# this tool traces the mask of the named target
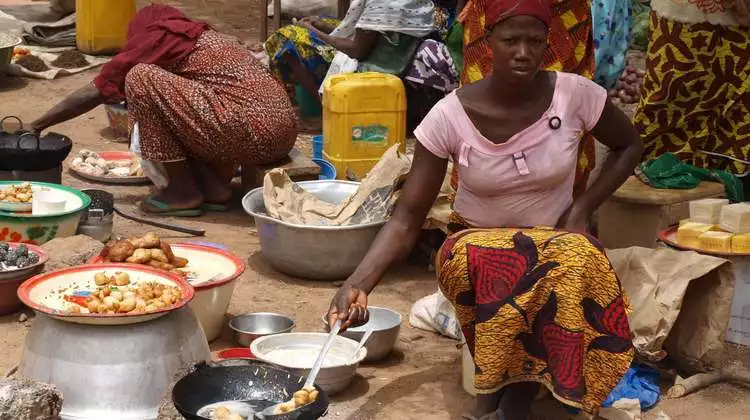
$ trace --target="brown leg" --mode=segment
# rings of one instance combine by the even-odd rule
[[[187,161],[179,161],[175,162],[167,162],[163,163],[169,182],[166,188],[154,194],[153,198],[165,204],[174,209],[191,209],[199,207],[203,202],[203,197],[197,186],[189,165]]]
[[[229,163],[213,165],[208,165],[191,158],[190,165],[194,171],[196,183],[206,203],[223,204],[230,200],[232,195],[230,184],[234,174],[234,165]]]
[[[491,394],[477,394],[475,408],[469,414],[475,418],[481,419],[490,414],[495,412],[499,409],[501,398],[503,394],[503,389]]]
[[[519,383],[510,385],[504,388],[504,392],[502,397],[501,406],[504,420],[529,420],[531,413],[531,405],[535,396],[539,390],[539,383],[527,382],[529,383]]]
[[[313,76],[293,54],[289,53],[282,54],[282,60],[289,68],[294,78],[309,94],[320,102],[320,96],[318,91],[319,85]]]

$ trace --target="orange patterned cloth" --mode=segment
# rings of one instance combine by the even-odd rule
[[[574,73],[592,79],[595,68],[595,52],[592,35],[591,0],[551,0],[552,18],[549,30],[549,48],[545,54],[543,66],[546,70]],[[467,84],[480,80],[492,72],[492,52],[487,36],[485,13],[486,7],[493,0],[470,0],[462,11],[460,19],[464,27],[464,64],[460,82]],[[595,141],[591,135],[585,135],[579,150],[579,159],[574,193],[579,194],[586,189],[589,174],[595,165]],[[453,177],[456,182],[452,187],[457,188],[457,168],[455,166]]]
[[[473,229],[460,231],[447,239],[437,255],[438,280],[443,293],[453,304],[475,364],[475,387],[480,394],[492,393],[510,384],[521,382],[536,382],[545,385],[560,402],[594,414],[630,366],[634,353],[628,319],[629,305],[611,265],[597,241],[590,236],[543,228],[529,229]]]

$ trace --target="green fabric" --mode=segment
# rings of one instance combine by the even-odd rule
[[[651,9],[649,5],[645,4],[640,0],[632,0],[632,10],[631,31],[631,47],[644,51],[647,49],[648,39],[648,32]]]
[[[463,34],[464,30],[463,26],[460,22],[456,21],[447,35],[445,41],[458,74],[461,74],[463,70]]]
[[[640,179],[652,187],[660,189],[689,189],[697,187],[701,181],[714,181],[723,183],[725,187],[727,198],[734,202],[744,201],[744,194],[742,182],[736,176],[729,172],[699,168],[681,161],[670,152],[650,161],[642,163],[639,167],[638,175]]]
[[[395,75],[401,77],[406,71],[423,39],[398,33],[390,33],[384,36],[380,36],[378,42],[367,58],[360,63],[358,72],[375,72]]]

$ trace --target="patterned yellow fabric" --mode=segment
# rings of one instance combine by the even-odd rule
[[[476,366],[475,387],[480,394],[492,393],[509,384],[520,382],[537,382],[545,385],[560,402],[594,414],[629,367],[634,355],[627,316],[628,304],[615,273],[598,243],[588,236],[543,228],[530,229],[480,229],[464,230],[448,238],[438,253],[436,264],[441,290],[454,306]]]
[[[681,159],[699,167],[728,170],[735,173],[743,173],[750,170],[746,164],[730,158],[750,161],[750,58],[750,27],[715,25],[705,22],[691,24],[669,20],[652,11],[649,30],[649,45],[646,65],[647,70],[642,89],[642,97],[633,122],[644,138],[645,150],[644,159],[649,160],[670,152]],[[702,152],[724,155],[729,158],[720,157]]]
[[[269,61],[270,67],[276,77],[288,85],[293,82],[291,71],[281,59],[284,54],[289,53],[299,58],[307,70],[321,83],[325,77],[336,50],[318,37],[316,33],[312,32],[308,29],[297,25],[288,25],[280,29],[270,36],[264,45]],[[325,18],[324,22],[330,25],[337,25],[339,20]]]

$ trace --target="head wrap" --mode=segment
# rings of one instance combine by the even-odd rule
[[[535,17],[541,21],[549,28],[551,21],[551,11],[550,0],[487,0],[486,6],[486,26],[489,30],[498,23],[509,18],[523,15]]]
[[[124,82],[127,74],[136,64],[152,64],[165,68],[180,62],[192,52],[198,39],[203,32],[210,28],[207,24],[189,19],[179,10],[171,6],[160,4],[155,4],[143,8],[134,17],[129,24],[126,44],[119,54],[114,57],[111,61],[103,66],[99,76],[94,80],[94,84],[105,98],[111,101],[118,101],[124,99]]]

